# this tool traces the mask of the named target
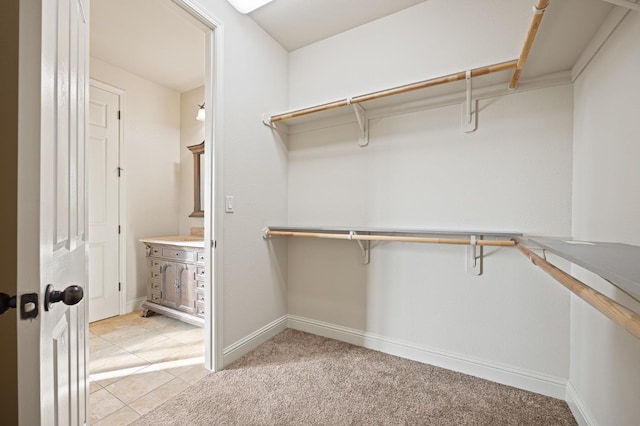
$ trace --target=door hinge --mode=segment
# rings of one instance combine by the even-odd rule
[[[118,286],[118,290],[120,293],[121,289],[121,284],[119,281]]]
[[[119,111],[118,110],[117,115],[118,120],[121,120],[121,111]]]

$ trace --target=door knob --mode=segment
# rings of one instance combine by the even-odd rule
[[[49,311],[51,304],[56,303],[62,301],[66,305],[74,305],[78,303],[82,300],[83,296],[83,288],[79,286],[75,285],[69,286],[63,291],[59,291],[53,290],[53,285],[49,284],[46,288],[45,293],[45,298],[44,305],[45,311]]]
[[[14,296],[10,296],[4,293],[0,293],[0,314],[2,314],[11,308],[16,308],[16,297]]]

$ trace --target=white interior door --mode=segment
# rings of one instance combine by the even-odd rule
[[[26,425],[86,425],[87,411],[86,305],[80,291],[87,284],[85,200],[85,120],[87,80],[87,62],[88,0],[47,0],[31,2],[21,12],[21,28],[27,27],[20,37],[20,49],[25,61],[33,61],[32,68],[21,73],[20,102],[30,101],[30,111],[20,109],[19,124],[24,133],[19,138],[19,148],[23,155],[19,162],[19,211],[27,225],[19,225],[19,277],[28,278],[18,282],[19,296],[32,292],[39,297],[39,315],[35,319],[19,321],[18,331],[19,361],[18,374],[20,423]]]
[[[89,309],[89,322],[95,321],[118,315],[120,311],[119,250],[119,122],[120,99],[118,94],[96,87],[92,83],[90,87],[89,116],[88,114],[89,134],[87,142],[88,223],[89,227],[89,284],[90,288]]]

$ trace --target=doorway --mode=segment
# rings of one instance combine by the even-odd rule
[[[221,305],[221,299],[215,298],[220,272],[215,266],[216,260],[213,249],[214,236],[220,223],[213,212],[216,189],[212,183],[220,184],[219,179],[214,179],[216,167],[212,161],[216,147],[213,142],[220,134],[220,129],[212,126],[221,103],[220,97],[213,95],[220,84],[219,62],[218,57],[221,46],[219,26],[214,19],[188,2],[179,0],[171,1],[143,0],[136,2],[124,0],[93,0],[91,25],[100,28],[100,20],[94,19],[92,14],[97,11],[110,19],[129,19],[136,14],[103,12],[101,6],[149,5],[156,9],[142,12],[144,19],[138,19],[136,33],[129,40],[142,37],[141,31],[153,24],[173,37],[177,24],[162,24],[164,18],[157,15],[160,9],[178,20],[189,21],[200,33],[203,57],[201,72],[203,76],[200,89],[179,90],[177,107],[174,96],[166,91],[153,89],[155,82],[141,84],[138,90],[153,94],[144,100],[134,95],[127,85],[143,75],[140,69],[127,70],[131,57],[123,63],[108,63],[104,57],[92,57],[91,78],[116,87],[126,94],[126,102],[122,102],[122,122],[130,123],[136,118],[146,118],[171,104],[178,115],[178,127],[186,116],[194,118],[201,104],[206,105],[207,118],[202,124],[201,130],[188,136],[196,138],[184,142],[186,130],[174,126],[177,122],[165,114],[158,128],[141,131],[139,127],[124,125],[121,161],[113,170],[122,171],[124,196],[119,204],[121,235],[121,257],[120,304],[116,319],[127,320],[129,325],[145,320],[133,314],[146,298],[145,285],[144,245],[137,240],[147,237],[185,234],[193,227],[204,227],[204,249],[206,282],[205,301],[206,310],[205,326],[202,331],[204,344],[204,366],[209,370],[220,369],[222,360],[221,335],[217,331],[221,309],[212,302]],[[185,160],[193,166],[193,155],[184,147],[205,141],[204,168],[204,216],[198,223],[186,218],[193,209],[193,199],[185,203],[181,195],[187,192],[191,198],[194,190],[180,183],[180,171]],[[131,358],[133,365],[121,367],[112,377],[101,376],[100,389],[105,388],[123,377],[141,370]],[[179,341],[182,325],[171,322],[155,340],[161,348],[161,339],[171,339],[171,326],[176,330],[175,340]],[[131,226],[125,216],[140,213],[135,201],[152,212],[137,216],[146,227]],[[167,141],[172,133],[180,139],[179,147],[170,147]],[[189,366],[175,366],[175,360],[155,368],[185,368]],[[128,334],[123,327],[116,326],[112,331],[124,335]],[[163,74],[170,75],[170,69],[156,64]],[[145,51],[149,63],[153,63],[153,53]],[[149,201],[142,201],[148,192],[155,194]],[[193,176],[181,180],[193,186]],[[167,199],[179,200],[171,209]],[[122,32],[122,26],[108,24],[118,30]],[[176,73],[173,77],[180,79],[184,73]],[[119,353],[120,346],[111,350]],[[108,73],[115,78],[104,78]],[[101,40],[92,34],[92,40]],[[178,50],[188,50],[186,45]],[[159,203],[155,208],[149,203]],[[117,47],[124,44],[113,42]],[[97,265],[96,270],[105,270]]]

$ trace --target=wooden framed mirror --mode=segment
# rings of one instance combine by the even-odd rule
[[[203,173],[204,167],[204,140],[202,143],[186,147],[193,153],[194,163],[194,210],[188,217],[204,217],[203,203],[204,197],[204,177]]]

